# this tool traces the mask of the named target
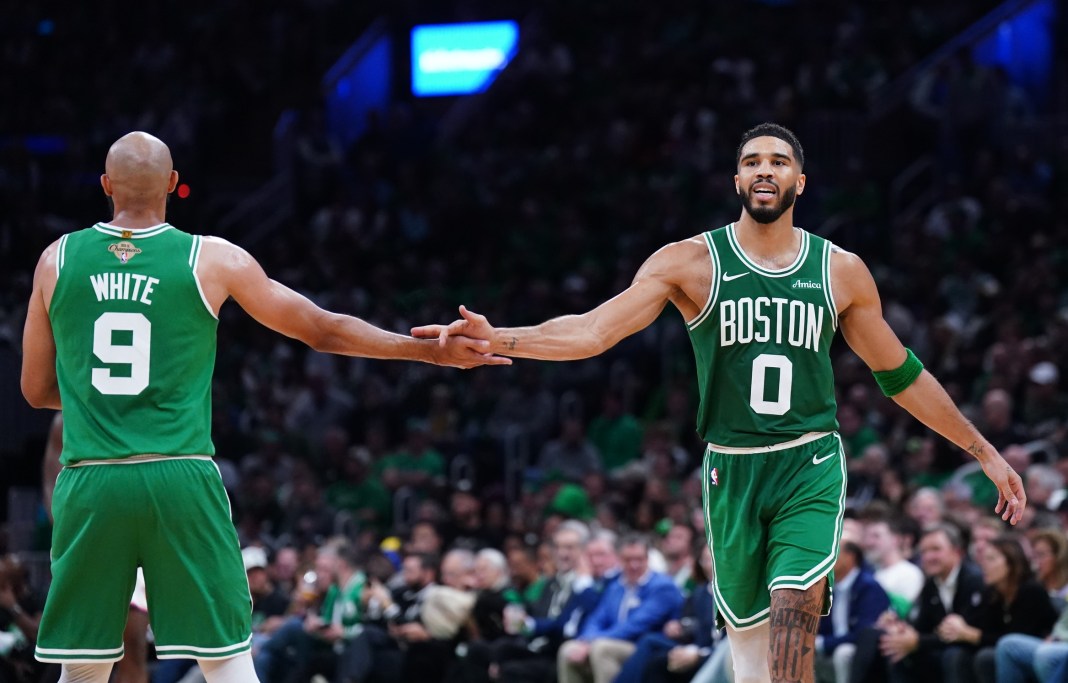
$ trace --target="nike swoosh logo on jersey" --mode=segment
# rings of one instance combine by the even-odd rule
[[[823,462],[836,455],[837,451],[833,451],[822,457],[814,456],[812,462],[815,466]]]
[[[749,274],[749,272],[744,272],[734,275],[727,275],[725,272],[722,278],[722,280],[725,282],[731,281],[745,276]]]

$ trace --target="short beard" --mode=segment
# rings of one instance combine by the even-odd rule
[[[791,186],[781,191],[781,198],[777,206],[765,207],[754,207],[749,193],[741,189],[737,190],[744,209],[758,224],[770,224],[775,222],[788,210],[793,206],[796,199],[796,187]]]

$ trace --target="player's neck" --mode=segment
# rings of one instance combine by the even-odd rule
[[[116,207],[113,217],[109,224],[119,227],[131,229],[142,229],[156,226],[165,222],[165,204],[160,207]]]
[[[748,255],[763,261],[773,262],[785,258],[791,259],[798,253],[800,236],[792,224],[793,212],[789,210],[772,223],[760,223],[753,219],[747,212],[743,211],[741,217],[735,224],[735,231],[739,244]]]

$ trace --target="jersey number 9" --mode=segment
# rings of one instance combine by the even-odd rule
[[[107,312],[101,315],[94,324],[94,334],[93,353],[101,361],[108,364],[129,366],[129,376],[115,376],[111,368],[92,368],[92,385],[103,395],[139,395],[149,384],[151,336],[151,323],[142,313]],[[128,343],[115,343],[115,332],[129,333]]]

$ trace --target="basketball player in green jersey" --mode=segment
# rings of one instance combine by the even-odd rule
[[[449,347],[386,332],[358,319],[324,311],[302,296],[269,278],[249,253],[223,240],[186,234],[165,223],[166,199],[178,180],[166,144],[145,133],[131,133],[118,140],[109,150],[101,186],[114,203],[113,221],[63,236],[45,250],[37,265],[24,333],[22,389],[31,406],[64,410],[62,465],[53,494],[52,580],[35,649],[38,660],[62,663],[61,682],[106,683],[114,661],[123,658],[122,638],[137,568],[143,567],[157,654],[161,658],[196,658],[210,683],[247,683],[256,680],[251,658],[251,600],[228,501],[212,457],[210,396],[219,309],[230,296],[258,322],[321,351],[365,357],[416,360],[463,368],[511,361],[483,353],[486,342],[466,338]]]
[[[588,313],[557,318],[530,328],[494,328],[485,318],[461,307],[461,318],[448,326],[432,325],[412,330],[415,336],[448,339],[452,333],[490,340],[490,351],[510,356],[559,361],[596,356],[654,321],[670,301],[684,316],[694,348],[701,396],[697,429],[708,444],[703,469],[706,530],[715,565],[714,596],[729,633],[737,683],[814,680],[814,643],[819,617],[829,611],[832,573],[841,532],[846,476],[837,424],[829,346],[839,325],[847,342],[871,369],[884,392],[926,425],[975,456],[1000,493],[996,511],[1015,525],[1027,504],[1020,477],[962,415],[937,381],[898,339],[883,319],[877,287],[861,259],[793,225],[793,203],[805,188],[803,149],[790,130],[765,123],[745,133],[738,150],[735,187],[744,207],[736,223],[661,248],[644,263],[628,289]]]

